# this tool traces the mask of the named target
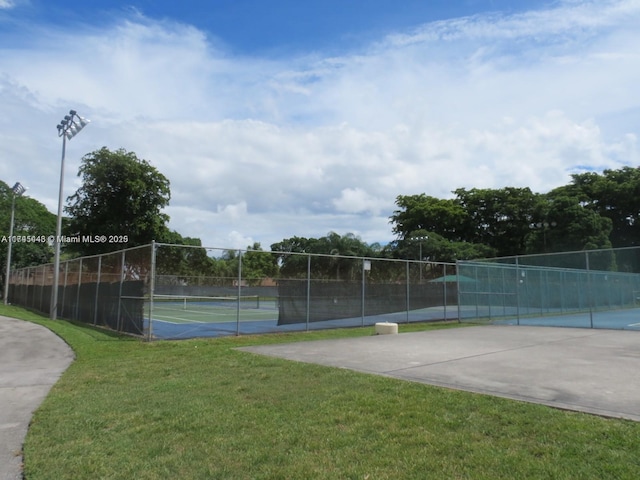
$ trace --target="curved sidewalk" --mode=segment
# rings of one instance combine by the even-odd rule
[[[45,327],[29,322],[0,316],[0,406],[0,480],[15,480],[22,479],[22,448],[33,412],[37,409],[53,386],[74,359],[74,354],[70,347],[59,337]]]

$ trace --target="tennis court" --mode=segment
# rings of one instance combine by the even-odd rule
[[[455,320],[477,324],[539,325],[607,329],[639,330],[640,323],[640,247],[573,252],[470,261],[459,261],[455,264],[410,260],[280,252],[231,251],[225,249],[156,243],[97,256],[68,260],[61,268],[59,316],[151,339],[174,339],[364,326],[382,322],[406,323],[442,320]],[[48,313],[53,264],[12,271],[9,294],[12,303]],[[251,271],[253,265],[270,264],[270,276]]]
[[[153,308],[153,318],[162,321],[179,324],[184,323],[224,323],[236,320],[238,312],[242,312],[242,318],[248,320],[269,320],[273,318],[273,313],[276,309],[276,299],[262,299],[257,295],[252,295],[239,297],[235,296],[192,296],[170,295],[154,295],[153,305],[147,301],[147,315]]]
[[[243,283],[242,276],[224,278],[175,276],[170,268],[156,279],[152,306],[147,300],[144,331],[150,333],[149,338],[166,339],[252,334],[366,326],[381,322],[403,323],[448,320],[480,324],[567,327],[605,329],[640,330],[640,273],[640,248],[581,252],[478,261],[458,262],[455,266],[372,259],[366,261],[347,258],[341,268],[341,279],[329,278],[321,268],[325,257],[285,256],[279,273],[289,275],[273,278],[270,286],[254,281]]]
[[[569,314],[559,314],[555,315],[551,314],[540,316],[526,317],[520,317],[519,319],[497,320],[493,323],[497,324],[539,326],[566,327],[607,329],[632,330],[640,330],[640,309],[636,308],[625,309],[602,312],[588,312]]]
[[[152,334],[155,339],[179,339],[233,335],[254,334],[369,326],[382,322],[391,322],[399,324],[453,320],[478,324],[536,326],[632,330],[640,330],[640,308],[636,308],[597,312],[563,313],[531,312],[517,316],[515,310],[506,316],[504,309],[492,312],[490,308],[480,309],[475,305],[463,306],[440,306],[386,314],[334,319],[317,322],[286,324],[278,324],[277,299],[260,299],[256,296],[247,296],[238,304],[237,298],[231,297],[185,297],[163,298],[153,303],[152,322]],[[148,303],[145,318],[149,318]]]
[[[179,339],[233,335],[269,333],[367,326],[380,322],[404,323],[430,321],[452,320],[457,318],[457,311],[449,307],[433,307],[393,313],[389,314],[330,319],[325,321],[303,322],[287,324],[279,324],[278,319],[279,311],[276,299],[243,298],[238,307],[236,298],[231,297],[210,299],[182,297],[164,298],[160,301],[154,301],[151,313],[148,301],[145,313],[145,319],[152,318],[151,331],[155,339]],[[149,326],[147,319],[145,327]]]
[[[259,332],[269,328],[277,323],[278,312],[275,298],[262,298],[258,295],[236,296],[203,296],[155,295],[153,302],[145,301],[145,318],[152,318],[151,327],[153,334],[156,338],[188,338],[196,336],[214,336],[235,334],[241,323],[244,330]]]

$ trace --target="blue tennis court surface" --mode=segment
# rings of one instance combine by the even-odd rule
[[[493,322],[499,324],[541,326],[568,327],[609,329],[624,330],[640,330],[640,309],[625,309],[602,312],[586,312],[571,314],[560,314],[556,315],[550,314],[541,316],[529,317],[521,317],[517,319],[500,320]]]
[[[257,311],[252,312],[245,310],[240,312],[240,321],[231,318],[236,314],[229,311],[226,322],[223,317],[210,315],[208,320],[204,317],[200,317],[199,321],[181,321],[164,316],[156,317],[154,312],[154,319],[152,323],[152,337],[158,339],[181,339],[201,337],[212,337],[230,335],[243,335],[341,328],[369,326],[379,322],[410,323],[429,321],[454,320],[458,318],[457,308],[449,307],[434,307],[411,311],[369,316],[336,319],[323,321],[294,323],[278,325],[278,313],[277,309],[263,310],[259,313],[261,318],[256,319]],[[145,329],[148,329],[148,320],[145,320]]]
[[[197,321],[178,321],[166,317],[154,318],[151,327],[152,337],[158,339],[179,339],[286,332],[367,326],[380,322],[411,323],[430,321],[457,320],[460,314],[462,322],[510,325],[610,329],[621,330],[640,330],[640,309],[629,309],[600,312],[583,312],[570,314],[552,313],[505,316],[497,316],[488,311],[484,319],[478,320],[476,316],[477,310],[473,307],[473,316],[468,308],[460,308],[448,307],[434,307],[406,312],[312,322],[306,322],[278,325],[278,313],[275,309],[261,312],[259,320],[241,311],[239,320],[231,318],[236,314],[229,313],[227,317],[209,317],[209,321],[203,317]],[[145,329],[149,327],[147,319]]]

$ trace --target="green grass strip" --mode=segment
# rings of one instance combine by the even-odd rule
[[[14,307],[0,307],[0,315],[24,318],[46,326],[68,341],[78,357],[35,414],[24,447],[26,480],[61,478],[86,479],[455,479],[640,479],[640,423],[558,410],[552,408],[344,370],[265,357],[235,350],[240,346],[334,338],[373,334],[372,328],[150,343],[63,321],[52,322]],[[403,325],[400,331],[451,327],[457,324]]]

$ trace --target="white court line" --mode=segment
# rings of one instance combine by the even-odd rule
[[[229,322],[217,322],[194,320],[188,320],[181,317],[177,317],[160,314],[156,319],[156,314],[154,313],[153,321],[160,321],[165,323],[169,323],[177,325],[192,323],[232,323],[236,321],[235,319],[230,319]],[[247,320],[245,319],[240,321],[271,321],[272,319],[271,317],[263,319],[258,318]],[[179,322],[173,322],[165,319],[179,320]]]
[[[177,311],[182,312],[195,314],[199,315],[214,316],[233,316],[237,313],[235,308],[229,308],[223,311],[221,310],[216,311],[212,310],[207,311],[197,310],[171,310],[177,313]],[[274,311],[264,311],[256,309],[241,309],[240,311],[245,313],[247,315],[272,316]],[[174,317],[166,316],[169,318],[177,318],[184,319],[181,317]],[[204,321],[201,323],[210,323],[205,321]],[[161,317],[166,315],[160,314]],[[154,307],[154,315],[156,311]]]
[[[191,310],[185,309],[187,310],[179,309],[181,310],[171,309],[165,309],[165,311],[181,312],[198,315],[211,315],[226,316],[235,312],[235,309],[229,308],[229,312],[225,311],[225,312],[208,311],[198,310]],[[169,318],[182,318],[180,317],[174,317],[166,316]],[[154,312],[158,309],[156,308],[154,308]],[[158,308],[162,310],[162,307]]]
[[[224,316],[229,315],[229,312],[218,312],[211,310],[207,311],[197,310],[191,310],[185,309],[187,310],[180,310],[183,312],[201,315],[215,315]],[[231,313],[235,312],[235,309],[231,308],[228,309]]]
[[[212,323],[210,322],[206,322],[194,320],[186,321],[182,318],[163,315],[161,315],[161,317],[170,319],[179,320],[181,321],[179,322],[173,322],[159,318],[153,318],[153,321],[160,321],[166,323],[177,324],[175,325],[190,323]]]

